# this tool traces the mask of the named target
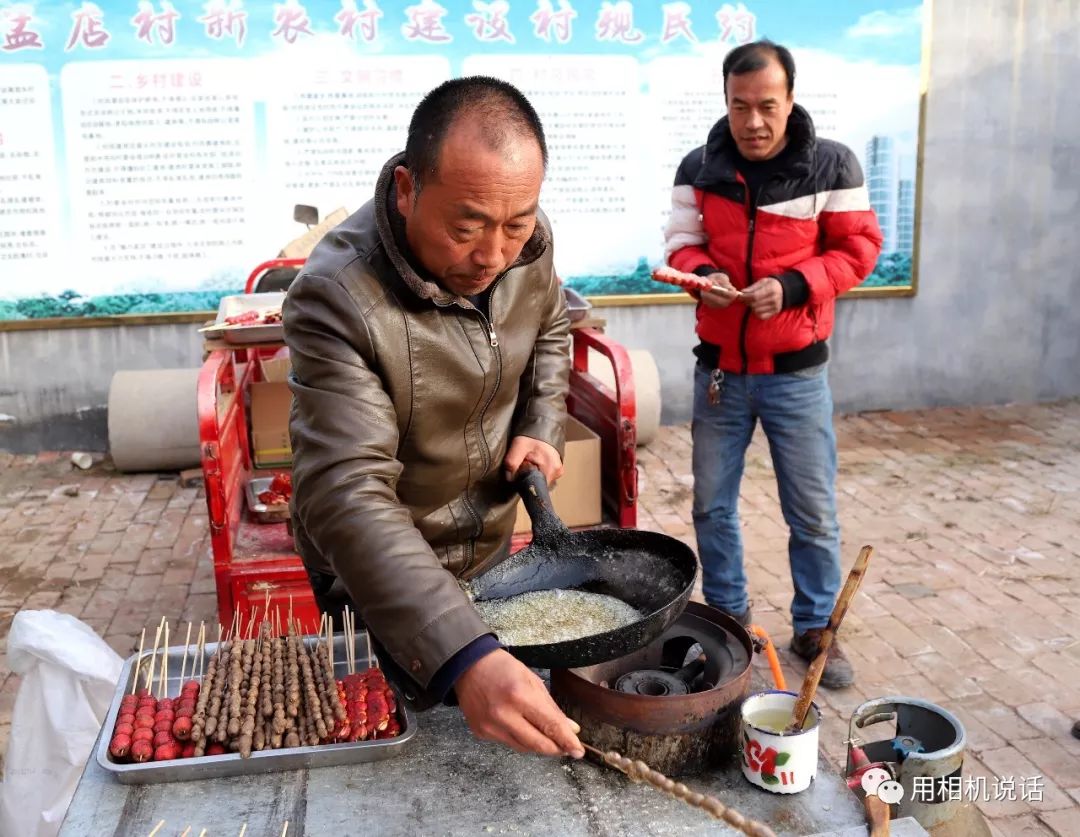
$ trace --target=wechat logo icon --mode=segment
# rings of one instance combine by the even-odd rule
[[[899,803],[904,798],[904,788],[900,783],[892,779],[891,775],[884,768],[870,768],[861,776],[861,785],[867,796],[876,796],[884,802],[890,805]]]

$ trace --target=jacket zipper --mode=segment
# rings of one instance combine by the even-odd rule
[[[748,206],[748,240],[746,262],[746,278],[744,287],[748,287],[752,282],[752,263],[757,203],[756,197],[751,195],[749,185],[745,184]],[[749,306],[744,306],[745,310],[740,328],[739,345],[742,361],[742,374],[747,375],[749,362],[746,339],[751,312]]]
[[[491,467],[491,452],[484,433],[483,420],[501,384],[501,355],[493,318],[488,317],[478,308],[474,306],[481,323],[487,331],[488,339],[495,361],[496,381],[493,389],[479,415],[479,433],[484,473]],[[484,530],[483,521],[466,494],[463,501],[475,523],[475,535],[469,541],[466,548],[466,561],[463,572],[473,564],[476,542],[482,535]],[[495,289],[502,279],[500,276],[491,287],[488,302],[489,311],[493,311],[493,301]]]

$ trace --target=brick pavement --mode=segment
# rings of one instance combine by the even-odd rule
[[[939,703],[959,715],[968,733],[966,773],[987,778],[1043,776],[1042,798],[979,801],[996,835],[1074,835],[1080,807],[1080,743],[1068,733],[1080,710],[1080,401],[1051,405],[865,414],[838,417],[840,510],[846,567],[864,542],[877,548],[871,570],[841,632],[859,674],[855,688],[818,694],[824,713],[822,741],[829,760],[842,761],[848,716],[861,701],[888,694],[914,695]],[[57,608],[92,625],[122,656],[131,653],[140,627],[165,615],[175,622],[214,618],[214,591],[202,490],[181,487],[175,475],[119,475],[102,462],[87,472],[72,470],[66,454],[50,452],[32,456],[0,455],[0,639],[6,637],[12,615],[20,608]],[[749,452],[741,506],[754,616],[776,639],[789,683],[798,685],[806,668],[787,652],[791,590],[786,555],[787,532],[780,512],[767,447],[758,433]],[[641,527],[664,531],[693,545],[689,432],[686,426],[664,427],[649,448],[641,451]],[[5,745],[18,680],[0,660],[0,752]]]

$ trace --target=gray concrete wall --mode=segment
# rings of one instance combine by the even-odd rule
[[[1075,0],[950,0],[934,3],[931,79],[926,118],[919,288],[914,298],[841,300],[838,309],[831,376],[838,410],[852,410],[1047,400],[1080,395],[1080,119],[1076,79],[1080,78],[1080,4]],[[0,412],[15,419],[0,422],[0,448],[104,447],[104,407],[112,374],[119,369],[196,366],[200,347],[191,325],[0,333]],[[661,370],[665,422],[684,421],[689,415],[693,315],[689,305],[597,309],[608,320],[610,333],[630,347],[651,350]]]
[[[110,382],[114,373],[122,369],[195,368],[201,364],[201,339],[192,324],[136,326],[0,332],[0,449],[28,452],[44,449],[107,450],[106,408]]]

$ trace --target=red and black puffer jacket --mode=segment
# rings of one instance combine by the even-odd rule
[[[806,110],[796,105],[788,121],[788,164],[752,196],[736,167],[737,151],[725,116],[712,128],[706,144],[687,155],[678,169],[672,196],[672,212],[666,231],[667,262],[679,271],[705,273],[713,269],[726,273],[739,290],[762,278],[796,272],[803,277],[808,293],[805,303],[786,308],[766,321],[753,316],[747,305],[736,302],[726,308],[697,307],[697,334],[703,342],[719,349],[716,365],[727,373],[758,374],[793,371],[827,360],[827,340],[833,328],[835,298],[863,281],[872,272],[881,248],[882,235],[870,203],[859,162],[851,150],[840,143],[816,138],[812,121]]]

